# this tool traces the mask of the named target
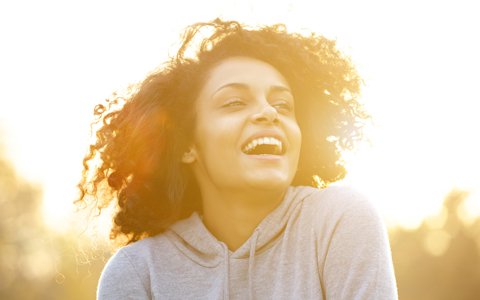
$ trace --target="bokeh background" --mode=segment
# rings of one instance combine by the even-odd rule
[[[339,46],[356,64],[365,82],[362,100],[374,118],[368,129],[368,140],[354,152],[344,154],[349,174],[340,184],[351,185],[368,195],[380,210],[389,229],[400,299],[480,299],[480,93],[480,30],[479,5],[473,0],[334,1],[318,0],[236,1],[232,0],[176,1],[105,1],[5,0],[0,2],[0,299],[94,299],[99,273],[114,249],[108,241],[109,218],[95,218],[95,211],[76,212],[72,203],[77,194],[75,186],[80,177],[82,156],[87,149],[94,105],[131,83],[137,82],[175,52],[182,29],[191,23],[219,18],[238,20],[254,25],[284,22],[291,31],[314,31],[336,40]]]

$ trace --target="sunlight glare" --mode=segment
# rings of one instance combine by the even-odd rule
[[[0,73],[2,101],[0,116],[7,143],[7,153],[22,176],[44,185],[44,208],[46,221],[50,226],[61,230],[68,221],[80,174],[81,160],[87,149],[89,124],[92,120],[92,108],[115,91],[140,80],[175,51],[183,28],[191,23],[216,18],[235,19],[252,24],[286,23],[292,31],[314,31],[337,40],[339,46],[353,60],[365,82],[362,99],[373,117],[373,125],[369,132],[372,146],[361,146],[357,152],[345,156],[349,173],[344,183],[356,186],[375,202],[390,224],[415,228],[424,218],[437,212],[448,192],[456,187],[474,191],[462,209],[462,216],[468,221],[480,215],[480,173],[480,144],[478,140],[480,97],[477,90],[480,46],[477,29],[480,25],[474,9],[470,9],[466,2],[438,2],[406,0],[401,2],[367,1],[322,2],[320,11],[315,1],[216,1],[190,2],[187,10],[182,2],[170,2],[167,10],[164,3],[159,1],[126,2],[98,1],[67,2],[49,0],[40,2],[30,1],[30,10],[24,10],[21,3],[12,2],[10,7],[16,14],[0,13],[0,27],[15,28],[1,36],[3,46],[0,62],[2,66]]]

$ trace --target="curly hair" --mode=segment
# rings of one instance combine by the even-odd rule
[[[84,167],[79,187],[81,193],[77,203],[88,203],[93,197],[95,206],[101,210],[116,200],[117,208],[111,233],[111,239],[127,238],[126,244],[163,232],[171,223],[188,216],[194,211],[201,211],[201,201],[198,186],[189,169],[181,161],[181,157],[192,139],[195,123],[194,102],[212,67],[226,58],[234,56],[243,56],[261,60],[275,67],[289,82],[295,99],[296,115],[302,134],[302,142],[298,169],[292,185],[326,185],[344,177],[346,172],[341,159],[341,152],[354,146],[355,142],[362,138],[362,126],[368,117],[358,100],[361,81],[351,61],[336,48],[335,42],[313,33],[307,36],[297,33],[289,33],[283,23],[252,29],[234,21],[224,21],[217,19],[211,22],[194,24],[186,28],[178,53],[132,89],[130,94],[125,97],[115,94],[103,104],[96,105],[95,110],[96,139],[83,161]]]

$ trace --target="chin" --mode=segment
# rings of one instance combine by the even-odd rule
[[[249,185],[254,188],[261,190],[282,190],[288,188],[288,187],[291,183],[293,179],[294,178],[291,179],[285,176],[281,176],[269,175],[270,176],[265,176],[254,178],[250,178],[248,181]]]

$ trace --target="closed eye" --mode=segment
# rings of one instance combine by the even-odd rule
[[[276,108],[278,112],[282,113],[288,113],[293,112],[294,109],[292,104],[288,101],[284,100],[280,100],[273,103],[272,106]]]
[[[240,107],[245,105],[246,103],[242,98],[238,97],[234,97],[228,99],[223,103],[221,107],[226,107],[224,108],[231,107]]]

